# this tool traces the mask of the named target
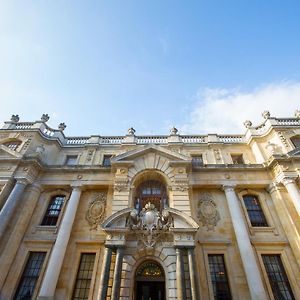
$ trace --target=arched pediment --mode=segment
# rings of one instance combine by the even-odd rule
[[[105,231],[126,231],[130,230],[130,221],[129,223],[130,213],[135,209],[131,208],[126,208],[115,213],[108,218],[103,222],[101,227]],[[172,218],[173,226],[172,224],[171,231],[184,230],[190,232],[194,232],[198,230],[199,226],[195,220],[186,214],[176,209],[172,208],[166,208],[165,210],[169,212]]]

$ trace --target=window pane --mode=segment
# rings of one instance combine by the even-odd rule
[[[5,146],[14,151],[16,151],[18,147],[21,143],[20,141],[12,141],[4,143]]]
[[[65,196],[61,195],[57,195],[59,196],[54,196],[51,200],[49,204],[46,212],[41,225],[50,226],[54,226],[57,224],[58,218],[64,202],[65,198]]]
[[[273,295],[276,300],[293,300],[295,299],[292,292],[288,279],[281,260],[280,255],[275,254],[273,255],[262,255],[262,257],[266,271],[268,275],[269,281],[272,289]]]
[[[256,196],[252,195],[247,195],[243,196],[244,203],[246,207],[249,218],[252,226],[257,227],[267,227],[268,225],[264,214],[260,205],[259,200]]]
[[[68,165],[76,165],[77,161],[77,156],[71,155],[69,156],[67,156],[66,163]]]
[[[244,162],[243,155],[241,154],[232,154],[231,157],[234,165],[235,164],[244,164]]]
[[[198,167],[203,166],[203,159],[202,155],[198,155],[200,156],[193,156],[192,159],[192,166],[194,167]]]
[[[73,294],[73,299],[83,300],[84,299],[88,299],[88,297],[90,286],[93,271],[95,258],[95,254],[93,253],[82,253],[80,263],[77,275],[76,282]]]
[[[36,283],[39,277],[40,271],[42,267],[45,258],[46,252],[30,252],[30,254],[24,270],[20,281],[14,298],[15,300],[19,300],[32,299],[33,294],[35,289]]]
[[[231,294],[228,281],[227,274],[224,261],[224,256],[220,254],[216,254],[218,255],[208,255],[210,274],[213,288],[214,298],[214,299],[219,300],[230,300],[231,298]]]
[[[104,155],[103,160],[103,166],[107,167],[111,166],[111,159],[112,155]]]

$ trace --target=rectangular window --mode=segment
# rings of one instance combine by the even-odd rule
[[[233,164],[244,164],[244,162],[243,155],[241,154],[231,154],[231,159],[232,157]]]
[[[72,299],[77,300],[81,300],[88,299],[89,292],[91,281],[94,266],[95,258],[95,253],[82,253],[81,256],[80,263],[78,271],[74,290]]]
[[[300,137],[295,137],[291,138],[291,139],[295,147],[296,148],[300,148]]]
[[[213,287],[214,299],[219,300],[232,300],[231,295],[227,274],[224,259],[224,255],[220,254],[209,254],[208,256],[210,273],[212,285]]]
[[[65,200],[65,196],[61,195],[57,195],[57,196],[52,197],[49,204],[46,212],[42,221],[41,225],[48,226],[55,226],[57,223],[61,210]]]
[[[14,298],[15,300],[32,299],[34,293],[35,287],[39,277],[40,273],[46,254],[46,252],[30,252],[29,258],[28,259],[24,270],[20,281]]]
[[[111,165],[111,159],[112,155],[105,155],[104,154],[103,161],[102,165],[106,167],[112,166]]]
[[[263,262],[267,273],[273,294],[275,300],[293,300],[295,299],[291,288],[284,268],[281,259],[280,255],[276,254],[272,254],[270,255],[262,255]]]
[[[198,167],[203,166],[203,157],[202,155],[198,155],[196,156],[192,156],[192,166],[194,167]]]
[[[246,207],[249,218],[252,226],[255,227],[267,227],[268,225],[264,214],[260,205],[259,200],[256,196],[252,195],[244,195],[243,198],[244,203]]]
[[[77,161],[77,157],[79,156],[73,155],[68,155],[66,161],[66,165],[73,166],[71,165],[76,165]]]

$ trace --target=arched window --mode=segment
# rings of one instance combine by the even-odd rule
[[[149,202],[155,205],[155,206],[158,211],[163,211],[164,207],[168,205],[168,201],[166,189],[165,185],[161,182],[157,180],[148,180],[143,182],[138,186],[135,198],[135,207],[138,211],[142,210],[145,206]]]
[[[257,196],[249,194],[243,196],[243,200],[252,226],[255,227],[267,227],[268,225],[264,214]]]
[[[55,226],[57,223],[61,210],[65,200],[65,196],[63,195],[57,195],[53,197],[52,197],[50,201],[46,212],[42,221],[41,225],[46,226]]]
[[[14,151],[16,151],[19,146],[20,146],[22,142],[18,140],[14,140],[10,141],[3,143],[3,145]]]

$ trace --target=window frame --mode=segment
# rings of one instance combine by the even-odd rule
[[[205,165],[204,160],[204,154],[202,153],[199,153],[195,154],[191,154],[192,161],[191,162],[193,168],[203,167]],[[198,158],[201,157],[202,163],[203,164],[195,164],[194,166],[193,160],[196,158]]]
[[[223,255],[224,257],[225,266],[227,273],[227,277],[228,283],[231,293],[232,299],[234,300],[235,298],[233,291],[237,290],[236,284],[234,279],[234,275],[235,273],[233,269],[234,264],[233,263],[229,254],[229,249],[228,248],[230,244],[230,242],[228,242],[224,241],[217,244],[208,242],[207,243],[203,242],[200,243],[203,247],[203,252],[204,262],[206,273],[205,271],[208,284],[208,299],[215,299],[214,296],[213,288],[209,266],[208,254],[209,255]]]
[[[70,282],[69,287],[70,294],[68,296],[72,299],[74,291],[76,284],[77,274],[79,269],[81,257],[81,254],[86,253],[90,253],[95,254],[95,258],[92,276],[90,286],[89,294],[88,299],[93,299],[97,294],[96,281],[97,271],[101,269],[103,261],[103,260],[99,259],[104,255],[104,246],[99,249],[99,244],[97,243],[92,243],[78,242],[77,245],[76,256],[72,262],[72,269],[71,276],[69,282]],[[75,261],[76,268],[73,268],[74,264]]]
[[[275,300],[272,289],[266,269],[262,258],[262,255],[280,255],[281,261],[287,277],[292,291],[295,298],[296,299],[300,299],[300,292],[298,284],[296,280],[296,275],[295,277],[293,267],[287,254],[283,246],[279,247],[278,247],[268,250],[264,249],[260,250],[257,251],[258,257],[259,262],[261,267],[263,278],[265,282],[267,289],[267,291],[271,300]],[[296,261],[295,264],[296,266]]]
[[[290,138],[291,143],[295,150],[296,149],[300,149],[300,135],[295,135],[291,137]],[[299,144],[298,147],[294,141],[295,139],[299,140]]]
[[[60,225],[62,219],[68,202],[69,201],[70,193],[64,190],[60,189],[57,190],[49,192],[40,199],[43,203],[43,208],[41,209],[41,213],[38,224],[35,229],[42,230],[47,230],[51,231],[54,230],[56,234],[57,229]],[[49,204],[52,198],[61,195],[65,196],[65,200],[63,204],[59,215],[57,221],[56,225],[41,225],[45,215],[48,209]]]
[[[89,278],[90,282],[88,295],[88,299],[90,299],[91,295],[91,291],[92,281],[96,264],[96,257],[97,253],[93,252],[81,252],[80,255],[79,262],[77,266],[77,270],[73,287],[72,294],[72,299],[74,299],[75,290],[77,285],[78,277],[80,269],[81,263],[81,261],[83,257],[83,255],[94,255],[94,260],[92,268],[92,275],[90,279]],[[89,279],[85,278],[83,279],[87,280]]]
[[[74,166],[78,165],[78,163],[79,155],[77,154],[67,154],[66,156],[64,165],[67,166]],[[74,164],[70,164],[68,163],[69,159],[72,159],[70,158],[75,158],[75,162]]]
[[[262,192],[250,189],[246,189],[239,192],[238,193],[238,197],[241,203],[242,208],[244,216],[248,225],[249,230],[251,235],[255,235],[255,233],[260,232],[272,232],[276,235],[278,235],[279,234],[274,224],[275,224],[269,207],[268,206],[266,202],[267,200],[265,194]],[[243,196],[245,196],[246,195],[251,195],[256,196],[259,202],[260,206],[265,218],[268,225],[269,226],[252,226],[249,216],[247,208],[244,202]]]
[[[102,161],[101,166],[104,167],[110,168],[111,166],[111,159],[112,159],[114,155],[113,154],[105,153],[104,153],[102,157]],[[109,158],[109,164],[105,164],[106,157],[107,158]]]
[[[231,163],[234,165],[242,165],[246,164],[245,159],[244,153],[230,153]],[[234,156],[238,157],[242,159],[242,163],[235,163],[233,158]]]

